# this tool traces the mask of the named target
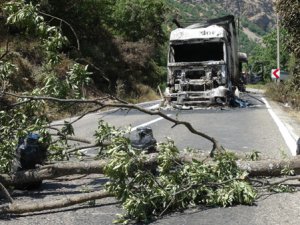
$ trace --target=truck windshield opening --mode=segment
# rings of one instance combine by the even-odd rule
[[[206,43],[176,44],[171,45],[171,57],[170,61],[177,62],[192,62],[213,61],[219,61],[224,60],[223,43],[221,42],[204,42]]]

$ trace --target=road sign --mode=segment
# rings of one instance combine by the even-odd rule
[[[272,69],[271,73],[271,77],[277,79],[281,78],[280,77],[280,69],[279,68],[277,69]]]

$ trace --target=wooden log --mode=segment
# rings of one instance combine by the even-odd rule
[[[0,174],[0,181],[3,185],[8,186],[12,186],[21,184],[26,183],[32,183],[47,179],[51,179],[63,176],[71,175],[76,174],[103,174],[103,169],[107,162],[106,160],[97,160],[99,161],[76,162],[72,162],[60,163],[49,165],[42,166],[39,168],[32,170],[20,171],[13,174]]]
[[[294,170],[295,175],[300,175],[300,159],[299,155],[289,159],[279,160],[270,160],[250,161],[237,161],[237,164],[239,168],[248,172],[250,176],[268,176],[272,177],[275,176],[279,176],[281,175],[281,171],[285,168],[289,168],[293,170]]]

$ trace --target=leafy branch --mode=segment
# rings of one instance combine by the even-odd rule
[[[53,18],[62,22],[66,24],[71,30],[75,37],[77,44],[77,50],[80,51],[80,44],[78,36],[71,24],[66,21],[65,20],[52,15],[46,13],[41,11],[39,11],[39,15],[40,14],[44,16],[48,16],[47,17]]]

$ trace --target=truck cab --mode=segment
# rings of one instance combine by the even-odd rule
[[[197,105],[205,103],[211,104],[217,101],[221,101],[226,102],[229,95],[234,91],[234,87],[238,85],[240,74],[240,65],[237,44],[234,20],[234,16],[225,17],[209,21],[203,24],[194,24],[185,28],[178,28],[172,31],[170,35],[168,61],[168,76],[166,93],[166,97],[172,104],[181,105]]]

